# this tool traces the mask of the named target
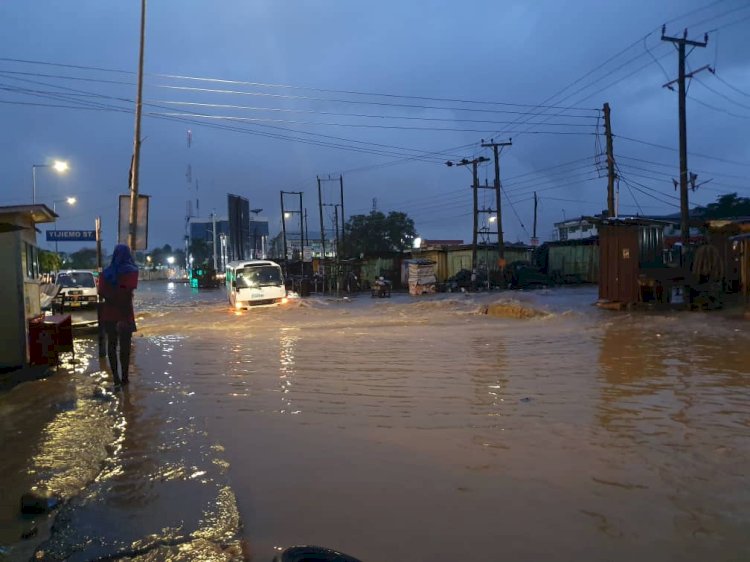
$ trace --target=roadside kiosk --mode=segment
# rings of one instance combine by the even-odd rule
[[[15,206],[0,206],[0,284],[3,296],[0,312],[0,370],[19,368],[31,364],[48,364],[56,362],[59,352],[72,350],[72,335],[69,316],[42,317],[40,298],[40,279],[36,233],[36,224],[54,222],[57,215],[45,205],[19,205]]]

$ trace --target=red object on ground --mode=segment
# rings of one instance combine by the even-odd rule
[[[63,352],[73,352],[72,320],[70,315],[54,315],[52,316],[39,316],[29,320],[28,338],[30,362],[31,365],[56,365],[59,361],[59,354]]]

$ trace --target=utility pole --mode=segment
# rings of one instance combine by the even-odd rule
[[[321,231],[321,263],[325,258],[325,231],[323,215],[323,205],[322,196],[321,181],[320,177],[317,177],[318,190],[319,206],[320,227]]]
[[[305,207],[304,212],[304,224],[305,238],[309,246],[309,238],[308,221],[308,217],[307,210]]]
[[[304,259],[305,237],[303,206],[303,192],[299,191],[299,213],[300,235],[300,253],[299,257],[300,261],[300,275],[304,277]]]
[[[302,263],[302,259],[305,242],[303,207],[303,192],[299,191],[284,191],[280,191],[281,205],[282,228],[285,262],[288,260],[288,236],[286,228],[286,223],[287,215],[295,214],[299,214],[299,223],[300,263]],[[284,195],[299,195],[299,209],[295,211],[286,210],[284,202]]]
[[[285,221],[286,221],[286,214],[284,206],[284,191],[280,191],[280,201],[282,224],[282,233],[283,255],[283,260],[286,265],[286,263],[288,254],[287,249],[287,241]]]
[[[464,158],[459,162],[455,163],[451,161],[446,162],[446,165],[450,167],[455,166],[466,166],[471,164],[472,168],[472,175],[473,181],[472,185],[473,197],[473,222],[472,245],[472,258],[471,262],[472,270],[472,285],[474,286],[476,281],[477,255],[478,213],[479,215],[478,202],[478,191],[479,187],[478,172],[478,164],[489,161],[487,157],[482,156],[471,160]]]
[[[146,0],[141,0],[140,48],[139,53],[139,63],[137,79],[137,93],[135,113],[135,123],[134,146],[131,174],[130,197],[129,220],[128,247],[135,253],[136,247],[137,215],[139,188],[139,176],[141,133],[142,100],[143,78],[145,32]]]
[[[216,220],[215,211],[212,211],[211,215],[212,219],[212,239],[213,261],[213,265],[214,271],[217,271],[217,253],[216,240],[217,236],[216,227]]]
[[[341,233],[341,244],[342,252],[345,247],[345,227],[344,229],[345,222],[344,199],[343,175],[340,175],[339,179],[340,185],[340,195],[341,217],[341,226],[342,224]]]
[[[499,157],[503,146],[512,146],[512,138],[507,142],[495,143],[493,138],[487,143],[482,139],[481,147],[493,147],[495,173],[494,186],[496,193],[497,221],[498,233],[498,245],[499,259],[501,264],[501,270],[504,266],[504,238],[502,217],[500,172]]]
[[[604,103],[603,107],[604,121],[606,140],[606,148],[608,172],[607,205],[608,218],[617,217],[617,212],[615,207],[614,188],[616,176],[615,171],[615,164],[613,152],[613,141],[610,117],[610,107],[608,103]]]
[[[708,33],[704,34],[704,42],[687,40],[687,29],[684,30],[682,37],[672,37],[666,36],[666,24],[662,28],[661,40],[675,43],[678,51],[678,95],[679,129],[680,180],[681,236],[684,253],[689,241],[689,215],[688,182],[687,145],[686,116],[686,77],[685,68],[686,50],[686,46],[697,47],[706,47],[708,40]],[[669,88],[674,81],[664,85]],[[698,71],[694,71],[688,77],[692,77]]]
[[[532,246],[536,246],[538,244],[537,231],[537,218],[538,202],[537,193],[535,190],[534,195],[534,211],[533,230],[532,241],[531,239]]]

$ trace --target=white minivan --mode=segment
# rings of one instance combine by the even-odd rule
[[[287,300],[287,293],[281,268],[277,263],[267,260],[248,260],[230,262],[226,267],[226,276],[225,280],[228,298],[231,306],[237,309],[260,305],[284,304]]]
[[[55,299],[60,303],[64,298],[65,307],[72,308],[95,308],[98,300],[97,286],[96,277],[92,271],[82,270],[68,270],[58,272],[55,279],[55,283],[61,288]]]

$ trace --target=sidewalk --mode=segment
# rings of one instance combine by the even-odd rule
[[[169,342],[135,338],[131,384],[113,395],[105,364],[97,359],[94,337],[76,340],[76,364],[64,364],[49,378],[22,383],[0,394],[0,429],[5,437],[0,444],[0,471],[4,475],[0,504],[0,561],[29,559],[85,561],[98,559],[187,560],[243,560],[239,518],[234,495],[226,480],[227,463],[221,458],[222,448],[211,444],[200,422],[190,415],[178,373],[169,373]],[[51,515],[21,516],[19,508],[20,495],[33,489],[47,490],[62,501],[62,506]]]

